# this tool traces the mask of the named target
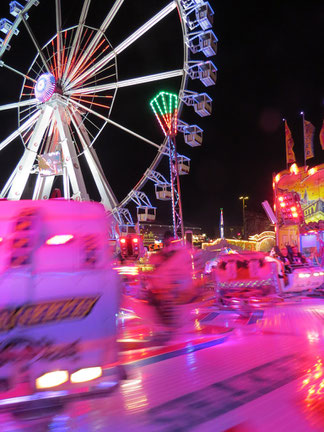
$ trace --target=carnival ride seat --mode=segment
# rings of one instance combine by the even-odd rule
[[[107,215],[102,205],[97,203],[58,200],[40,201],[0,201],[0,286],[1,290],[0,309],[0,377],[6,377],[14,389],[19,383],[23,374],[30,392],[52,388],[75,388],[80,383],[101,377],[103,365],[115,363],[117,357],[115,317],[118,311],[120,289],[117,276],[111,267],[111,258],[109,254]]]
[[[221,257],[214,273],[216,289],[219,294],[221,303],[230,304],[240,304],[240,299],[248,299],[254,297],[276,296],[279,291],[279,286],[276,262],[271,262],[266,260],[265,254],[257,252],[249,252],[245,253],[225,255]]]

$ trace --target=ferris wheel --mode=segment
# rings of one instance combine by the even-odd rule
[[[62,0],[26,0],[23,6],[15,0],[9,3],[10,20],[6,18],[0,19],[0,31],[5,35],[0,40],[0,67],[21,82],[17,96],[13,94],[8,102],[0,105],[0,116],[16,111],[18,115],[18,125],[0,140],[0,151],[7,149],[20,139],[23,145],[22,153],[11,173],[1,186],[0,198],[15,200],[23,198],[49,199],[56,188],[62,189],[64,198],[82,201],[93,199],[86,184],[90,173],[98,196],[105,208],[113,213],[120,226],[133,224],[133,218],[128,208],[130,203],[136,203],[138,221],[153,221],[156,216],[156,208],[143,188],[150,180],[154,185],[155,198],[159,200],[171,200],[170,179],[158,169],[162,159],[170,157],[167,138],[152,140],[141,131],[128,126],[126,117],[124,123],[114,118],[114,108],[118,102],[118,92],[122,89],[142,88],[155,82],[168,89],[168,83],[177,79],[178,115],[182,112],[183,105],[191,106],[201,118],[212,113],[212,100],[207,93],[187,89],[192,80],[200,80],[206,87],[215,84],[217,70],[210,58],[216,54],[217,39],[211,28],[213,23],[213,11],[208,2],[201,0],[176,0],[158,2],[164,6],[154,10],[145,22],[140,24],[113,45],[110,40],[110,29],[125,13],[127,2],[123,0],[107,1],[107,9],[103,15],[98,13],[97,24],[87,24],[88,17],[97,15],[91,8],[97,2],[89,0],[82,1],[75,23],[67,27],[63,26],[70,2]],[[135,139],[144,146],[150,146],[154,153],[135,186],[130,185],[128,193],[120,200],[110,183],[110,174],[104,167],[95,149],[102,144],[102,135],[115,127],[127,136]],[[151,70],[141,75],[131,69],[125,79],[120,79],[119,57],[126,54],[138,41],[146,40],[148,44],[155,27],[167,25],[168,19],[177,20],[181,40],[179,52],[180,66],[157,71],[150,65]],[[39,40],[32,25],[32,16],[41,6],[53,9],[54,25],[47,30],[52,32],[45,42]],[[193,147],[202,145],[203,130],[197,125],[178,119],[177,131],[183,134],[185,143]],[[20,36],[28,39],[34,51],[34,58],[25,65],[11,63],[16,41]],[[190,160],[187,156],[176,154],[179,175],[189,173]],[[88,166],[85,176],[83,166]],[[140,143],[136,151],[141,152]]]

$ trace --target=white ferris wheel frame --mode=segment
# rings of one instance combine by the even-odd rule
[[[102,38],[106,38],[105,33],[125,0],[116,0],[98,29],[92,28],[94,36],[73,65],[73,56],[80,48],[82,33],[87,26],[86,20],[91,0],[84,0],[78,25],[62,30],[61,0],[55,0],[56,24],[56,34],[41,48],[29,25],[27,12],[42,0],[27,0],[27,3],[18,14],[0,49],[0,65],[23,77],[24,82],[18,102],[10,103],[0,106],[0,111],[18,109],[19,127],[0,143],[0,151],[18,137],[28,136],[23,154],[15,169],[2,189],[0,197],[16,200],[21,198],[30,175],[37,173],[32,199],[49,199],[55,176],[43,177],[35,168],[36,159],[41,146],[44,152],[51,150],[49,143],[55,128],[58,138],[58,142],[64,156],[63,167],[63,197],[78,200],[90,200],[78,160],[79,154],[83,153],[91,171],[103,205],[116,216],[121,223],[131,217],[126,209],[130,201],[151,206],[148,197],[140,191],[148,180],[156,181],[159,174],[156,170],[163,156],[169,154],[167,137],[160,143],[155,142],[121,124],[110,119],[112,109],[105,115],[96,110],[94,105],[89,106],[74,98],[75,94],[80,98],[92,95],[100,95],[109,91],[113,92],[112,106],[119,88],[182,77],[178,95],[184,94],[188,79],[189,50],[187,25],[183,2],[189,4],[191,0],[172,0],[163,8],[120,43],[88,67],[84,67],[96,50]],[[118,80],[117,63],[118,55],[147,33],[152,28],[176,9],[180,20],[183,42],[183,68],[124,80]],[[106,124],[112,125],[157,149],[156,156],[141,178],[124,199],[119,202],[108,182],[93,145]],[[47,46],[55,41],[57,50],[54,54],[57,70],[62,80],[62,93],[54,93],[51,99],[42,103],[34,97],[24,100],[22,96],[26,82],[35,84],[38,78],[29,76],[35,67],[39,68],[38,74],[52,71],[49,66],[50,58],[45,56]],[[22,72],[5,63],[2,58],[21,22],[24,24],[36,50],[36,56],[27,73]],[[104,70],[115,59],[116,81],[91,85],[91,80]],[[91,115],[103,123],[96,136],[91,137],[80,112],[87,116]],[[73,41],[66,55],[66,62],[63,66],[61,55],[64,35],[68,30],[73,36]],[[82,148],[76,151],[69,124],[72,124]],[[180,97],[178,112],[181,112],[182,102]],[[73,73],[69,73],[69,68],[73,66]],[[65,120],[68,112],[69,121]],[[76,73],[80,68],[82,73]],[[80,85],[84,82],[90,84]]]

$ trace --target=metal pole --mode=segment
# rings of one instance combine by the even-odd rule
[[[176,222],[175,203],[174,184],[173,168],[172,153],[172,140],[170,136],[168,136],[169,154],[169,158],[170,178],[171,191],[172,209],[173,231],[174,236],[176,239],[177,235]]]
[[[242,202],[243,208],[242,206],[243,214],[243,229],[242,236],[244,240],[245,237],[245,233],[246,229],[245,224],[246,226],[245,219],[245,200],[249,199],[249,197],[247,196],[242,196],[238,198],[243,201]]]
[[[172,211],[173,225],[174,237],[184,239],[184,233],[183,218],[181,196],[180,183],[179,174],[177,153],[176,148],[176,144],[174,136],[168,136],[169,152],[170,179],[172,197]]]
[[[278,216],[277,199],[277,185],[276,176],[274,172],[272,176],[273,182],[274,198],[275,214],[277,221],[275,225],[276,244],[278,247],[279,245],[279,227]]]
[[[301,112],[303,124],[303,138],[304,154],[304,166],[306,166],[306,156],[305,139],[305,124],[304,117],[304,113],[303,111]]]
[[[242,201],[243,203],[243,239],[245,239],[245,197],[244,196]]]
[[[181,192],[180,185],[179,170],[177,154],[175,136],[173,139],[173,145],[175,156],[175,172],[177,184],[178,204],[179,227],[180,228],[181,236],[182,240],[184,240],[184,231],[183,218],[182,207]]]

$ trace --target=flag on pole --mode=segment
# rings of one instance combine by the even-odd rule
[[[323,151],[324,149],[324,119],[323,122],[319,137],[321,146]]]
[[[293,150],[294,144],[293,138],[292,137],[291,132],[286,121],[285,122],[285,131],[286,151],[286,156],[287,164],[292,163],[294,163],[296,160],[295,155]]]
[[[313,156],[314,158],[313,140],[315,128],[312,124],[312,123],[305,120],[304,121],[304,140],[305,160],[312,158]]]

